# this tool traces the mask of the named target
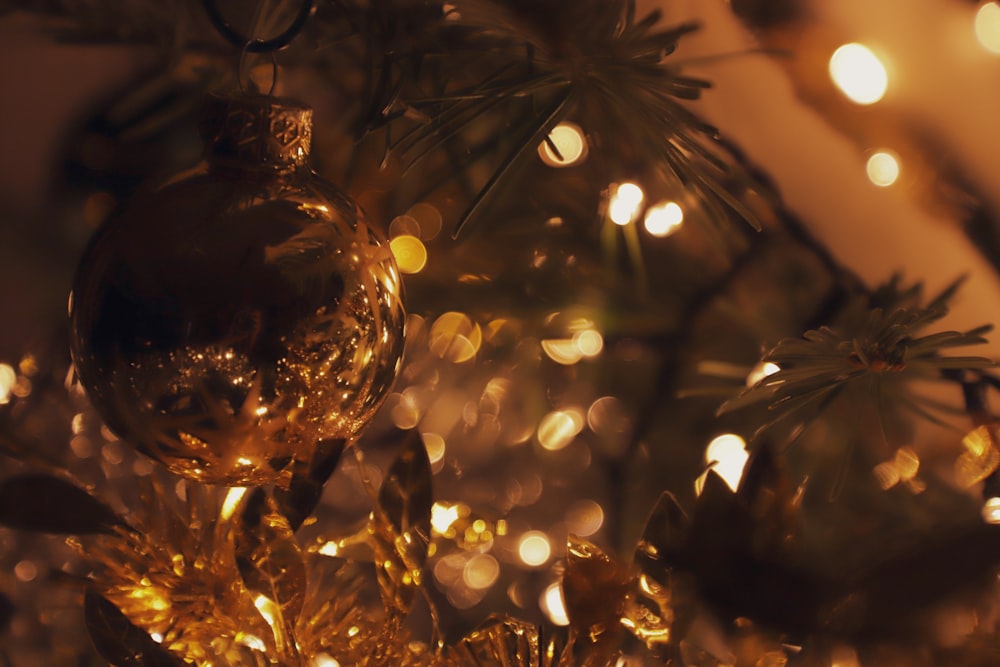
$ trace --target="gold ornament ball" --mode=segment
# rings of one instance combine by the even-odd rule
[[[210,150],[204,164],[145,190],[99,230],[80,262],[71,300],[71,345],[76,371],[98,413],[121,438],[180,475],[207,483],[250,485],[277,482],[293,460],[308,461],[320,441],[353,437],[369,422],[392,386],[402,351],[404,314],[398,270],[388,245],[350,198],[310,170],[307,163],[311,134],[311,110],[294,102],[265,97],[213,98],[205,127]]]

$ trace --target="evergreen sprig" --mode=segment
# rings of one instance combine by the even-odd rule
[[[771,417],[758,428],[757,435],[780,423],[807,423],[818,415],[846,388],[874,381],[880,404],[892,403],[934,423],[947,424],[942,415],[952,409],[939,401],[916,393],[910,385],[915,381],[951,379],[956,371],[977,371],[996,365],[992,360],[977,356],[947,356],[948,349],[986,343],[984,335],[993,328],[990,324],[963,331],[942,331],[924,334],[924,329],[948,314],[948,303],[962,281],[956,281],[925,305],[921,305],[922,286],[918,284],[902,290],[897,275],[888,283],[851,303],[840,326],[825,326],[805,332],[801,338],[785,338],[763,356],[763,360],[776,364],[780,369],[720,406],[718,413],[723,414],[753,405],[765,404]]]

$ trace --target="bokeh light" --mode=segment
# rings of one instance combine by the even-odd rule
[[[443,437],[435,433],[421,433],[423,443],[427,452],[429,461],[433,465],[439,463],[444,457],[446,449],[446,443]]]
[[[548,618],[554,625],[561,626],[568,626],[570,622],[567,611],[565,601],[560,582],[554,582],[545,588],[539,599],[539,606]]]
[[[629,224],[637,214],[644,198],[644,193],[636,183],[626,182],[615,187],[609,203],[608,215],[615,224],[622,226]]]
[[[977,11],[974,21],[974,30],[977,40],[983,48],[994,54],[1000,55],[1000,6],[996,2],[990,1],[981,5]]]
[[[886,68],[876,55],[867,47],[858,43],[851,43],[839,47],[831,57],[829,64],[829,72],[834,83],[847,97],[857,104],[870,105],[882,99],[888,87],[888,74]]]
[[[454,363],[461,363],[471,360],[477,354],[482,342],[482,332],[480,326],[463,313],[453,311],[442,314],[433,324],[429,333],[428,343],[431,350],[441,358]]]
[[[991,497],[985,501],[982,510],[982,517],[985,522],[991,524],[1000,524],[1000,497]]]
[[[483,590],[492,586],[498,579],[500,572],[500,566],[496,558],[489,554],[477,554],[468,561],[463,569],[462,579],[467,586],[475,590]]]
[[[313,658],[310,667],[341,667],[339,662],[334,658],[325,653],[320,653]]]
[[[578,433],[582,430],[584,423],[584,418],[579,410],[560,410],[548,413],[540,422],[537,431],[538,439],[543,448],[550,451],[560,450],[569,445]]]
[[[543,565],[548,561],[551,556],[551,544],[547,535],[540,531],[527,531],[521,537],[518,544],[518,556],[524,564],[533,567],[538,567]]]
[[[582,131],[576,124],[569,122],[562,122],[552,129],[548,137],[548,141],[541,142],[538,147],[538,153],[544,164],[553,167],[566,167],[579,163],[586,157],[587,151],[586,140]],[[552,149],[552,144],[557,149],[558,153]]]
[[[755,385],[765,378],[779,371],[781,367],[772,362],[759,362],[751,371],[747,376],[746,381],[746,386],[751,387]]]
[[[599,332],[594,329],[585,329],[575,333],[573,337],[573,342],[576,348],[582,356],[590,358],[597,356],[603,349],[603,337]]]
[[[441,212],[436,206],[428,202],[420,202],[412,206],[407,210],[406,215],[417,221],[419,225],[421,239],[426,241],[436,238],[442,229],[443,219]]]
[[[680,206],[675,202],[670,201],[661,203],[649,208],[644,219],[644,226],[651,235],[658,237],[666,237],[679,230],[683,223],[684,213]]]
[[[17,380],[17,376],[13,367],[4,363],[0,363],[0,404],[4,404],[8,403],[12,392]]]
[[[589,537],[598,531],[604,523],[604,512],[601,506],[593,500],[585,499],[574,502],[567,511],[565,520],[570,533],[583,537]]]
[[[881,187],[886,187],[890,186],[896,182],[900,174],[900,166],[898,158],[895,154],[889,151],[879,151],[872,154],[867,161],[866,166],[866,170],[869,180],[875,185]]]
[[[451,504],[438,501],[433,504],[431,510],[431,526],[435,532],[442,535],[446,535],[453,524],[460,518],[461,508],[459,504]]]
[[[428,256],[426,248],[418,237],[407,234],[394,237],[390,242],[390,248],[402,273],[407,274],[419,273],[426,265]]]
[[[737,490],[740,481],[746,464],[749,458],[749,454],[746,450],[745,440],[737,434],[727,433],[716,437],[708,444],[705,454],[705,460],[709,467],[695,482],[696,493],[700,494],[705,480],[709,472],[713,471],[720,476],[733,491]]]

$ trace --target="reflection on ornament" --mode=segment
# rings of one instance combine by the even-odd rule
[[[309,460],[318,441],[353,437],[371,419],[392,385],[402,350],[403,311],[398,272],[390,250],[351,199],[307,167],[311,133],[311,110],[293,102],[263,97],[215,100],[205,128],[211,147],[206,163],[145,191],[100,230],[80,262],[72,300],[72,351],[79,377],[100,414],[118,435],[178,474],[210,483],[245,485],[273,482],[293,459]]]

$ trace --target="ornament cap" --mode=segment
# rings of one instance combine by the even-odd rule
[[[311,147],[312,129],[312,108],[294,100],[261,95],[247,96],[211,96],[207,102],[203,123],[205,138],[209,145],[209,160],[260,169],[286,170],[306,165]]]

